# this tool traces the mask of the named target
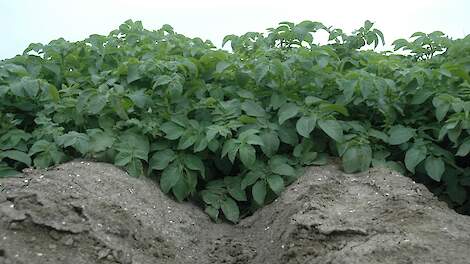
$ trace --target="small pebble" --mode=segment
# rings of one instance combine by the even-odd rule
[[[67,246],[69,246],[73,245],[74,241],[72,237],[67,238],[69,239],[64,240],[63,244]]]
[[[101,249],[98,253],[98,259],[102,259],[107,257],[109,255],[110,251],[110,249],[106,248],[105,249]]]
[[[21,230],[22,228],[20,224],[13,222],[11,224],[10,222],[9,229],[12,230]]]
[[[59,240],[61,236],[57,231],[53,230],[49,232],[49,237],[50,235],[53,239],[58,240]]]

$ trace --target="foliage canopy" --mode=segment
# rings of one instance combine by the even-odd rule
[[[240,217],[275,199],[287,185],[296,179],[304,166],[325,164],[329,156],[340,156],[345,173],[361,172],[372,166],[384,166],[409,174],[425,183],[438,195],[462,212],[470,212],[469,190],[470,182],[470,36],[457,40],[448,39],[442,32],[414,33],[409,40],[401,39],[394,42],[395,50],[403,49],[409,55],[365,49],[384,43],[384,35],[368,21],[359,29],[348,35],[340,29],[329,27],[317,22],[305,21],[298,24],[284,22],[264,33],[250,32],[240,36],[230,35],[224,38],[223,45],[231,45],[231,51],[218,49],[210,42],[177,34],[168,24],[155,31],[145,30],[141,23],[129,20],[107,36],[93,35],[82,41],[74,42],[58,39],[46,45],[33,43],[20,55],[0,62],[0,177],[11,176],[26,166],[45,167],[79,157],[111,162],[126,169],[132,176],[149,175],[158,179],[162,190],[180,201],[193,197],[200,199],[209,215],[216,220],[221,212],[228,221],[237,222]],[[321,45],[314,42],[317,31],[325,31],[329,36],[328,43]]]

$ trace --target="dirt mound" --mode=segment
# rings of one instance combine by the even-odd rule
[[[135,179],[111,165],[81,161],[74,161],[46,171],[37,170],[25,172],[22,178],[0,179],[0,264],[13,263],[131,263],[135,264],[154,263],[228,263],[391,263],[470,263],[470,217],[458,215],[433,197],[425,188],[407,178],[386,170],[375,169],[363,174],[345,175],[334,165],[309,168],[299,181],[290,186],[276,201],[236,225],[212,223],[200,209],[188,203],[180,204],[163,195],[156,185],[148,179]]]

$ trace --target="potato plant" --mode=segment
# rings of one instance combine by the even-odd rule
[[[470,167],[470,36],[453,41],[441,32],[415,33],[410,40],[401,39],[394,42],[394,48],[405,52],[378,52],[373,49],[385,41],[383,34],[369,21],[350,34],[317,22],[305,21],[298,24],[284,22],[264,33],[250,32],[240,36],[230,35],[222,40],[227,49],[218,49],[211,42],[178,34],[168,24],[155,31],[145,30],[141,23],[128,20],[107,36],[93,35],[82,41],[74,42],[58,39],[46,45],[33,43],[22,54],[0,62],[0,177],[12,176],[22,169],[31,166],[43,168],[76,158],[84,158],[113,163],[124,168],[133,176],[147,175],[159,181],[161,189],[179,201],[194,199],[200,202],[209,216],[216,220],[222,217],[232,222],[273,200],[302,173],[302,167],[325,164],[331,156],[340,157],[345,173],[361,172],[372,166],[385,166],[409,175],[426,184],[437,195],[461,212],[469,213]],[[329,42],[321,45],[315,42],[315,34],[320,31],[329,33]]]

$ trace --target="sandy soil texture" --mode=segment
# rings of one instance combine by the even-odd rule
[[[256,264],[261,263],[290,264],[419,263],[470,263],[470,217],[457,214],[435,198],[426,188],[399,174],[383,169],[373,169],[365,173],[350,175],[342,173],[337,165],[307,168],[306,173],[287,189],[276,201],[243,220],[237,225],[215,224],[195,205],[188,203],[178,203],[163,194],[155,183],[148,179],[131,178],[123,171],[111,165],[84,161],[73,161],[48,170],[28,170],[19,178],[0,179],[0,264],[70,263],[77,264],[103,263],[142,264],[169,263],[176,264],[197,263]]]

